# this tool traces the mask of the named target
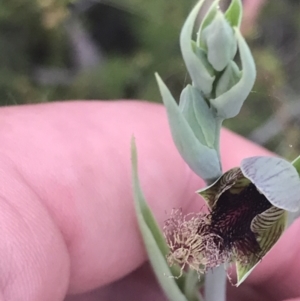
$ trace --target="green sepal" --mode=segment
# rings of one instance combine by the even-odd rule
[[[206,181],[211,181],[219,177],[221,173],[221,166],[217,151],[204,145],[199,141],[179,108],[170,92],[157,73],[156,77],[162,98],[167,111],[168,118],[173,140],[181,156],[194,172]]]
[[[204,188],[197,191],[196,193],[200,194],[203,198],[210,210],[213,209],[220,195],[229,189],[233,189],[232,187],[235,185],[235,189],[230,192],[233,193],[238,193],[251,182],[243,176],[239,168],[232,168],[219,177],[215,182],[208,186]]]
[[[236,265],[237,277],[237,281],[236,286],[239,286],[251,273],[259,262],[260,262],[261,258],[267,254],[278,240],[284,231],[286,227],[287,223],[287,212],[281,209],[272,206],[271,208],[267,210],[255,217],[251,224],[251,230],[255,233],[262,252],[259,259],[256,254],[249,256],[248,260],[248,264],[243,264],[237,260]]]
[[[211,65],[208,61],[207,59],[207,55],[205,51],[201,48],[199,47],[195,41],[191,41],[192,48],[195,54],[202,63],[211,76],[213,76],[215,75],[215,71]]]
[[[215,91],[216,97],[217,97],[223,94],[229,90],[240,80],[242,73],[239,69],[237,65],[234,61],[230,61],[229,63],[220,77],[217,83]]]
[[[233,58],[237,51],[237,42],[234,33],[233,29],[225,18],[223,13],[218,10],[215,17],[212,21],[201,33],[201,41],[206,45],[207,53],[207,57],[209,62],[213,67],[216,71],[222,71]]]
[[[216,137],[216,121],[214,113],[202,96],[200,92],[194,87],[187,85],[183,90],[180,97],[179,108],[185,118],[189,124],[193,132],[197,138],[203,145],[207,145],[209,147],[213,149],[216,138],[218,139],[220,137]]]
[[[191,12],[187,18],[182,28],[180,36],[180,46],[183,58],[187,69],[192,80],[194,86],[196,87],[206,95],[208,95],[212,90],[213,82],[215,78],[214,76],[211,76],[209,72],[202,63],[194,52],[193,48],[191,43],[193,30],[195,21],[198,15],[199,10],[202,5],[204,1],[203,0],[198,2],[198,3]]]
[[[225,17],[228,21],[232,27],[238,27],[239,29],[242,20],[242,16],[243,10],[241,0],[232,0],[230,5],[226,11],[225,13]]]
[[[175,265],[171,267],[167,264],[165,255],[169,253],[169,249],[165,241],[165,239],[150,209],[147,204],[140,185],[138,174],[137,155],[135,143],[134,139],[132,139],[131,146],[132,174],[133,191],[136,215],[141,234],[143,239],[148,256],[156,276],[161,286],[169,300],[180,301],[188,301],[182,292],[180,287],[184,288],[185,274],[179,279],[168,277],[172,275],[177,277],[180,273],[180,268]]]
[[[199,45],[199,47],[203,49],[207,52],[207,46],[205,42],[203,41],[202,36],[201,34],[204,29],[212,22],[216,15],[219,9],[219,0],[215,0],[211,5],[209,9],[206,13],[202,21],[198,32],[197,33],[197,45]]]
[[[235,29],[242,66],[242,75],[238,83],[225,93],[213,99],[210,99],[210,103],[215,107],[217,111],[217,115],[221,118],[225,119],[234,117],[238,114],[245,100],[248,96],[255,82],[256,74],[255,64],[249,48],[241,34],[237,28]]]

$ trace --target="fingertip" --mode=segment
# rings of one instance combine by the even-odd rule
[[[0,162],[1,191],[0,198],[0,225],[1,233],[0,256],[0,267],[1,273],[0,284],[3,300],[8,301],[23,300],[38,301],[43,300],[47,301],[58,300],[62,300],[68,288],[69,281],[70,263],[67,249],[61,233],[36,195],[30,188],[18,173],[16,168],[9,164],[9,160],[4,160],[2,155]]]
[[[145,103],[131,102],[114,102],[110,103],[90,102],[70,103],[52,104],[17,109],[7,109],[11,113],[1,116],[9,129],[0,130],[0,137],[4,137],[1,151],[10,155],[26,180],[32,186],[59,230],[67,245],[65,250],[48,249],[47,261],[53,271],[50,278],[45,278],[51,288],[59,283],[53,277],[59,273],[58,280],[63,274],[69,283],[68,292],[73,293],[84,292],[116,280],[131,272],[146,260],[146,256],[135,217],[131,187],[130,142],[133,134],[135,137],[138,156],[140,181],[147,200],[160,225],[168,216],[165,212],[170,212],[173,208],[200,209],[203,203],[195,192],[205,184],[198,176],[193,173],[180,156],[173,143],[168,124],[165,110],[162,106]],[[248,155],[262,154],[264,150],[225,130],[222,134],[221,147],[225,169],[239,165],[241,159]],[[60,273],[53,260],[55,253],[60,254],[70,254],[70,258],[58,258],[57,264],[63,267],[64,271]],[[35,231],[38,235],[48,237],[53,229],[47,234],[41,231],[37,222]],[[41,247],[37,244],[33,246],[38,254]],[[53,240],[53,245],[60,246],[61,242]],[[23,131],[24,123],[30,131]],[[67,286],[63,280],[58,284]],[[43,224],[40,218],[35,220]]]
[[[1,152],[9,154],[25,180],[29,183],[44,205],[64,237],[67,244],[71,262],[69,293],[80,293],[116,280],[135,269],[147,259],[135,216],[132,194],[130,150],[131,135],[135,136],[138,156],[140,181],[148,202],[160,225],[168,217],[166,213],[174,208],[185,207],[196,196],[194,192],[203,182],[191,172],[178,153],[172,140],[164,108],[160,105],[137,102],[69,102],[43,105],[27,106],[6,109],[1,117],[7,127],[0,130],[2,141]],[[26,124],[27,131],[23,130]]]

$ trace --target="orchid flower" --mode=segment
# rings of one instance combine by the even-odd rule
[[[178,104],[161,78],[155,74],[166,111],[174,143],[183,159],[194,172],[210,185],[197,192],[207,203],[207,211],[203,211],[184,215],[180,209],[175,209],[166,221],[163,234],[148,206],[141,189],[138,176],[137,155],[134,142],[132,147],[133,187],[136,212],[140,229],[150,261],[157,278],[167,297],[172,301],[196,301],[203,300],[199,289],[205,274],[205,301],[226,301],[226,272],[228,265],[236,264],[237,279],[236,286],[240,285],[280,238],[290,221],[300,214],[300,156],[292,163],[276,157],[253,157],[242,160],[240,166],[223,173],[219,148],[221,127],[224,120],[236,116],[253,87],[256,76],[255,64],[249,48],[239,29],[242,17],[242,0],[232,0],[230,5],[224,13],[220,10],[218,0],[214,1],[204,16],[194,39],[193,32],[196,20],[204,0],[200,0],[186,19],[180,34],[181,53],[192,82],[182,90]],[[288,218],[293,213],[292,219]]]
[[[292,164],[282,159],[274,157],[253,157],[242,160],[240,168],[234,168],[225,172],[215,183],[197,192],[205,199],[210,213],[202,212],[187,216],[183,216],[180,210],[175,210],[169,220],[165,224],[165,234],[170,250],[167,260],[171,264],[177,263],[183,268],[187,265],[199,273],[203,273],[222,264],[236,263],[237,275],[237,285],[241,284],[260,261],[280,238],[288,222],[288,212],[298,211],[300,207],[300,179],[297,171]]]

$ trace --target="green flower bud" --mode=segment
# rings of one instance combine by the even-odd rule
[[[202,40],[206,47],[207,51],[207,56],[208,60],[215,70],[222,71],[233,58],[237,51],[237,43],[235,35],[233,29],[225,18],[223,13],[217,10],[215,17],[209,25],[203,29],[200,33],[200,40]]]
[[[215,77],[210,74],[210,71],[206,69],[205,64],[199,58],[195,53],[192,43],[192,35],[195,21],[197,17],[199,10],[202,5],[204,1],[200,1],[194,8],[186,20],[181,31],[180,38],[180,44],[182,55],[191,78],[194,86],[204,93],[205,95],[209,94],[212,90],[213,84]]]
[[[224,119],[231,118],[238,114],[245,100],[248,96],[253,86],[256,77],[256,73],[255,64],[252,56],[248,46],[240,33],[238,29],[235,30],[238,43],[238,47],[241,60],[242,67],[240,80],[230,89],[226,92],[220,95],[213,99],[210,99],[210,102],[214,108],[215,106],[217,116]]]

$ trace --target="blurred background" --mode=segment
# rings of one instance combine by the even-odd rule
[[[153,75],[157,70],[177,99],[181,90],[189,81],[181,56],[178,41],[181,26],[196,1],[192,0],[70,0],[2,0],[0,4],[0,104],[4,106],[28,103],[50,102],[57,100],[84,99],[140,99],[145,101],[162,102]],[[265,0],[244,0],[244,17],[242,30],[252,50],[257,66],[257,80],[252,92],[237,118],[226,121],[225,126],[289,159],[293,159],[300,154],[300,20],[300,1],[294,0],[277,1]],[[226,7],[229,1],[223,0],[222,4]]]

